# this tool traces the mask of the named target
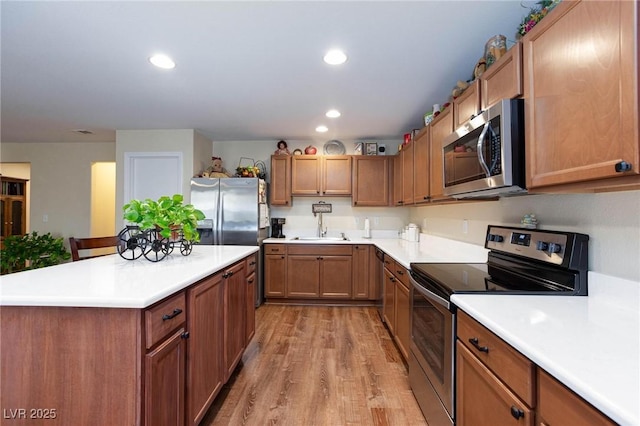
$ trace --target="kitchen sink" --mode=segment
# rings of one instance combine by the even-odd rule
[[[348,241],[350,240],[346,237],[295,237],[291,239],[293,240],[308,241]]]

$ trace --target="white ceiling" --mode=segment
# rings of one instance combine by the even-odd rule
[[[1,1],[1,142],[32,142],[115,141],[115,129],[195,129],[212,140],[300,140],[319,139],[314,127],[325,123],[331,130],[320,138],[333,139],[398,139],[413,128],[422,127],[422,116],[435,103],[445,103],[457,80],[470,80],[475,63],[483,54],[485,41],[497,33],[513,40],[517,25],[534,2],[506,1],[285,1],[131,1],[127,2]],[[178,65],[174,70],[161,70],[150,65],[146,58],[158,51],[172,56]],[[340,47],[350,56],[346,64],[333,68],[321,60],[326,50]],[[329,108],[339,108],[343,116],[332,120],[323,116]],[[94,135],[74,134],[73,129],[89,129]]]

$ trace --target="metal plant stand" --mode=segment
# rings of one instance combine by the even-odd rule
[[[143,256],[148,260],[154,262],[160,261],[173,252],[175,246],[178,245],[180,252],[183,256],[187,256],[192,252],[193,242],[184,238],[182,231],[174,231],[171,238],[166,238],[161,235],[159,231],[155,229],[141,230],[138,226],[132,225],[127,225],[118,235],[119,242],[118,247],[118,252],[121,257],[127,260],[134,260]]]

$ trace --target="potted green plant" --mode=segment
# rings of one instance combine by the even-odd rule
[[[141,200],[133,199],[128,203],[123,206],[123,218],[130,223],[137,225],[142,230],[147,230],[156,229],[163,238],[171,239],[175,239],[176,232],[182,232],[183,238],[192,242],[199,242],[199,235],[197,231],[197,222],[205,217],[202,211],[198,210],[191,204],[183,204],[183,197],[180,193],[170,196],[161,196],[157,201],[150,199]]]
[[[49,232],[41,236],[35,231],[30,234],[7,236],[3,241],[4,246],[0,253],[0,265],[1,273],[6,274],[31,269],[35,269],[58,264],[66,260],[70,259],[71,255],[64,246],[63,238],[53,238]]]

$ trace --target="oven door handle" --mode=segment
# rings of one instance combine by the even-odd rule
[[[412,278],[410,279],[415,290],[425,297],[431,300],[444,307],[448,310],[450,309],[450,305],[449,301],[441,297],[427,289],[422,286],[418,283]]]

